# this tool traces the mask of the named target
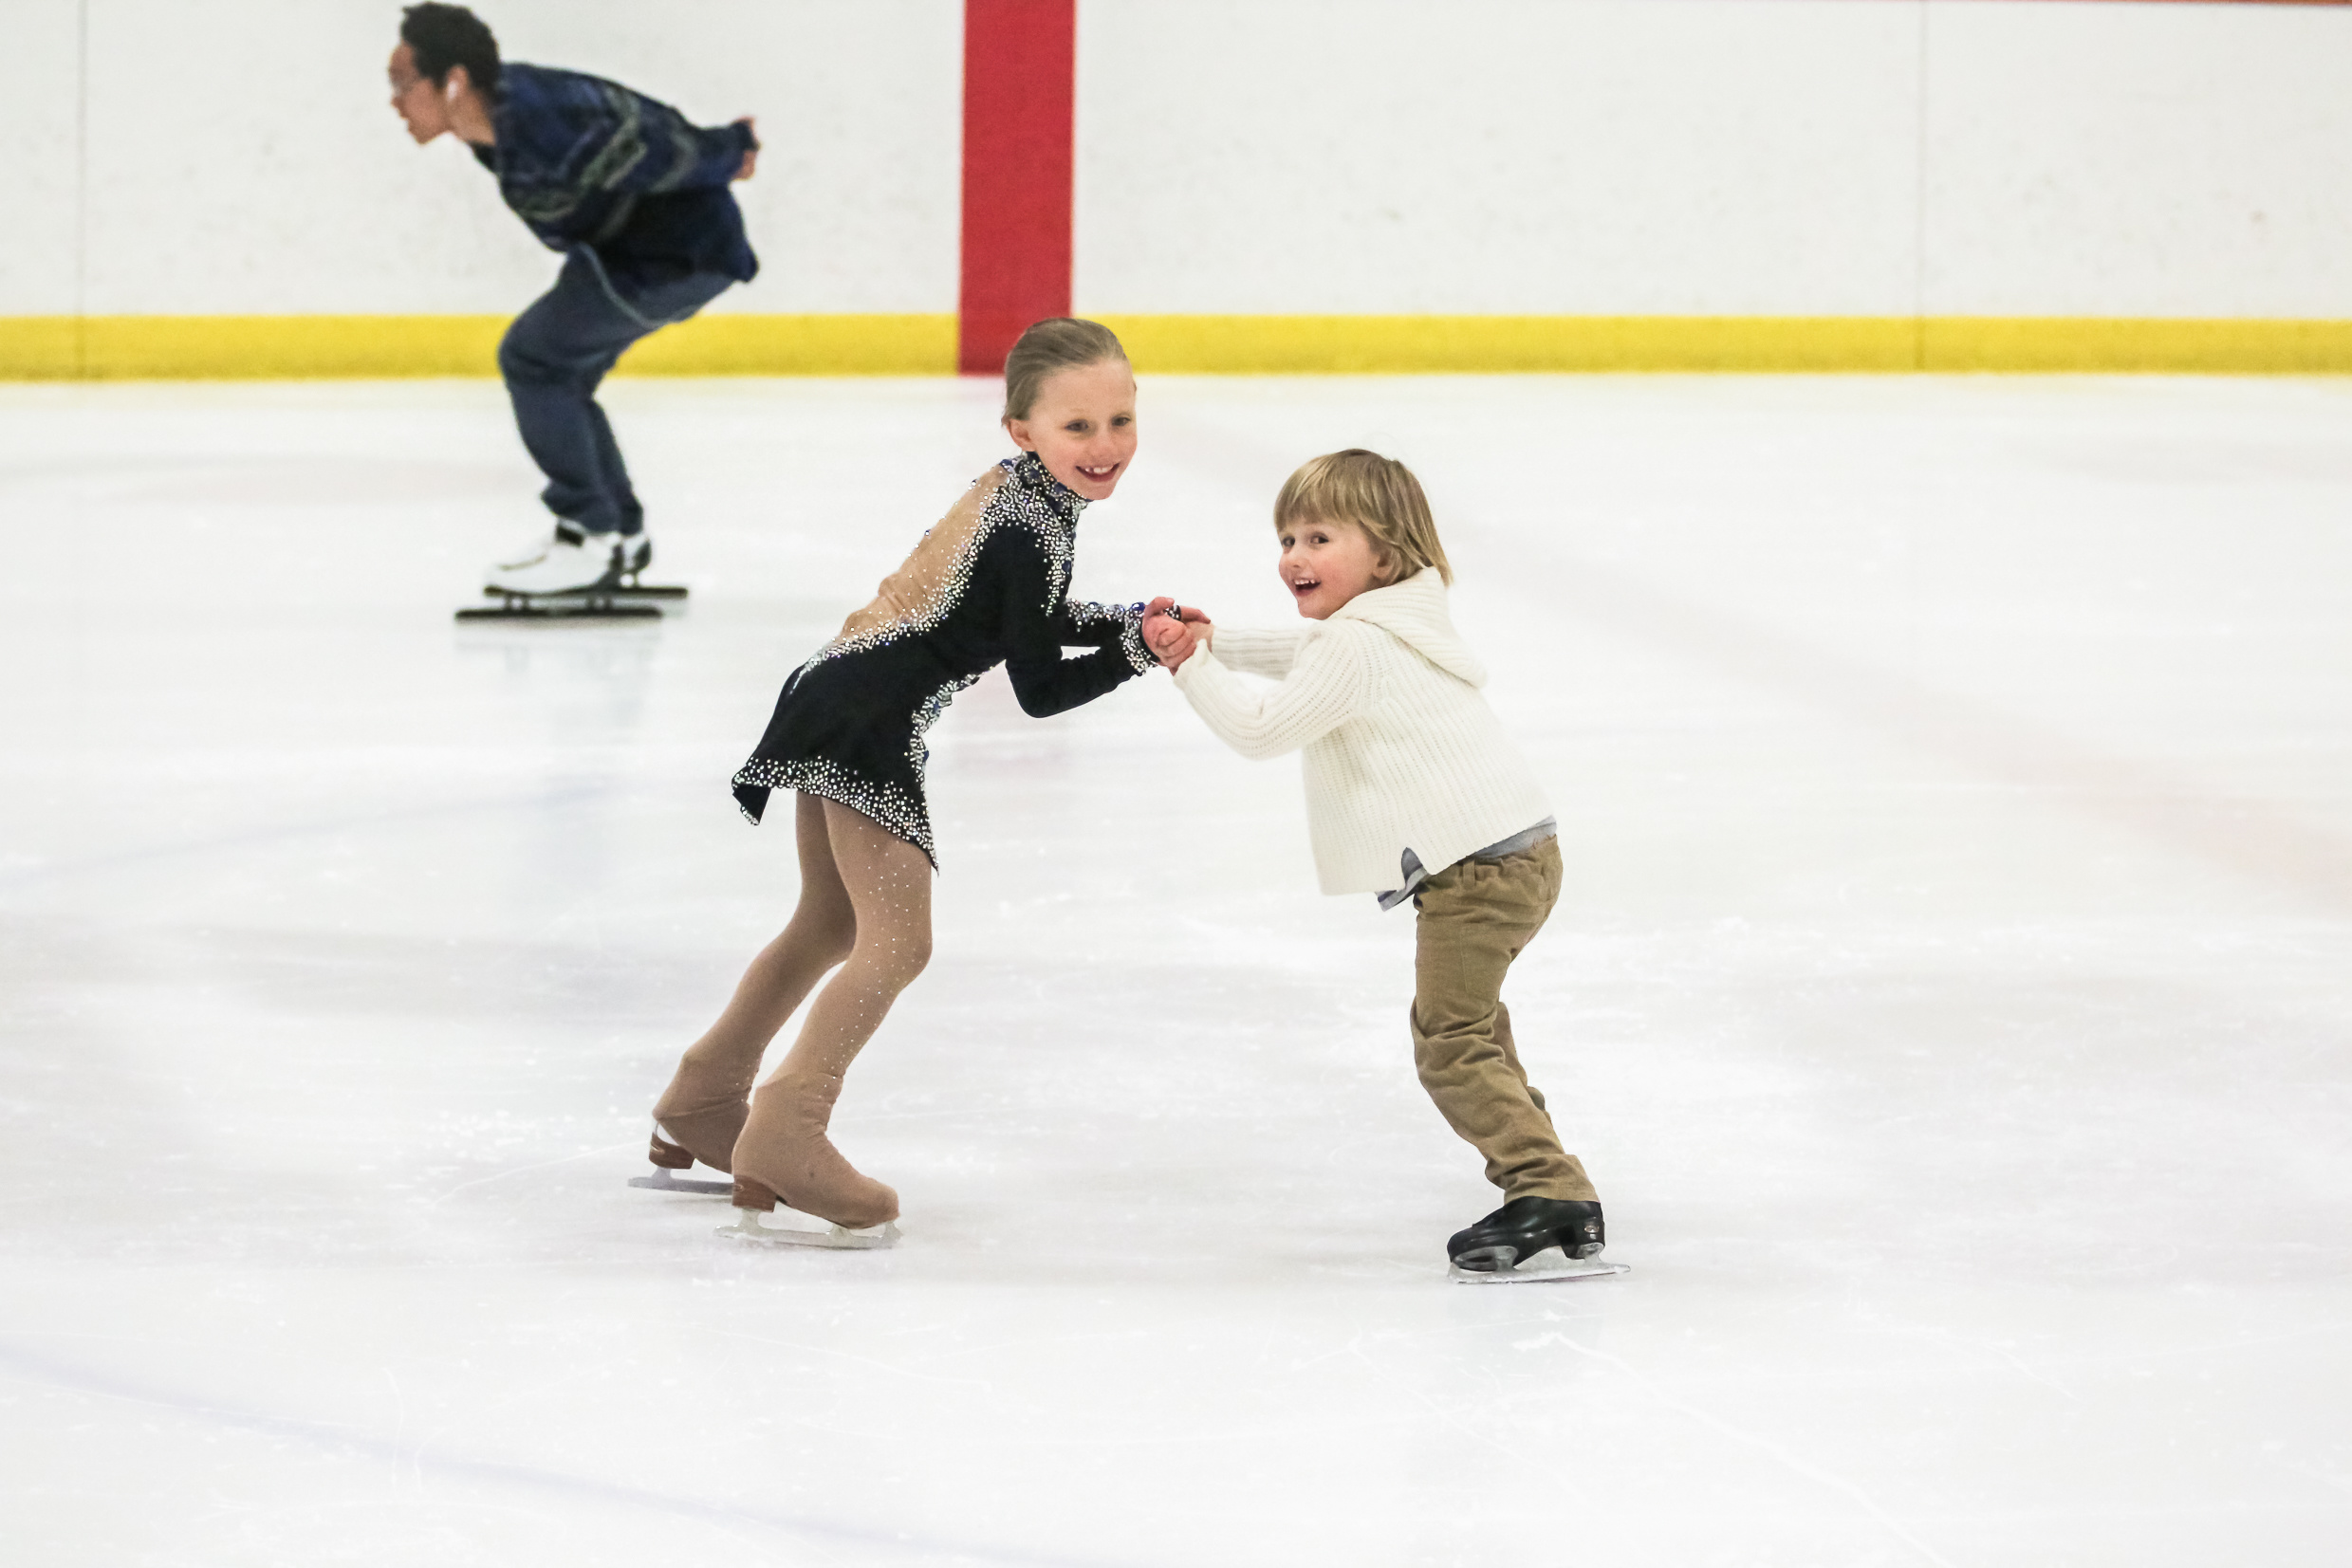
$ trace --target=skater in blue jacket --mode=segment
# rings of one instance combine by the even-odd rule
[[[406,7],[389,70],[393,104],[419,144],[453,134],[497,177],[502,197],[541,241],[565,257],[554,287],[515,320],[499,346],[499,362],[525,445],[548,480],[542,497],[556,518],[553,529],[491,570],[488,585],[515,593],[563,594],[612,584],[651,562],[652,542],[608,420],[594,398],[598,386],[626,347],[662,326],[688,319],[732,284],[750,281],[758,270],[730,183],[753,176],[759,146],[749,116],[720,127],[697,127],[666,105],[596,77],[501,60],[491,30],[463,6],[419,3]]]

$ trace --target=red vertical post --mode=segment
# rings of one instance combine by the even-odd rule
[[[1037,319],[1067,315],[1070,309],[1075,0],[966,0],[959,310],[959,369],[966,374],[997,374],[1019,333]]]

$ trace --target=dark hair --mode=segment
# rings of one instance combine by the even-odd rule
[[[443,86],[451,68],[464,66],[473,87],[486,95],[495,93],[502,66],[497,45],[490,28],[465,7],[439,3],[420,3],[404,8],[398,37],[411,47],[418,74]]]
[[[1056,371],[1128,360],[1116,335],[1093,321],[1066,317],[1042,320],[1027,328],[1009,354],[1005,362],[1006,395],[1004,420],[1027,419],[1045,380]]]

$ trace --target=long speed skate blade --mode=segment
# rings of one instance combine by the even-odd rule
[[[1608,1277],[1631,1272],[1630,1265],[1597,1259],[1569,1260],[1557,1248],[1549,1248],[1524,1261],[1514,1269],[1475,1271],[1450,1264],[1448,1277],[1455,1282],[1469,1284],[1495,1284],[1558,1282]]]
[[[762,1223],[763,1210],[738,1209],[736,1224],[719,1228],[717,1234],[748,1245],[798,1246],[835,1249],[881,1249],[895,1246],[901,1234],[893,1221],[878,1227],[854,1230],[830,1223],[824,1229],[770,1227]]]
[[[607,598],[597,600],[511,600],[498,607],[457,609],[454,618],[467,622],[521,622],[660,619],[663,612],[652,603],[625,602]]]
[[[655,1167],[650,1174],[631,1178],[627,1185],[633,1188],[700,1194],[731,1195],[732,1191],[732,1181],[720,1181],[676,1177],[666,1168]]]
[[[625,581],[592,587],[540,593],[506,589],[486,585],[482,591],[486,598],[518,600],[540,604],[594,600],[682,600],[690,598],[690,588],[676,584],[646,584]]]

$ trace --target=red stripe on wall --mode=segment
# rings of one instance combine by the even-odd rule
[[[962,172],[959,369],[967,374],[997,374],[1019,333],[1036,320],[1070,313],[1074,49],[1076,0],[966,0]]]

